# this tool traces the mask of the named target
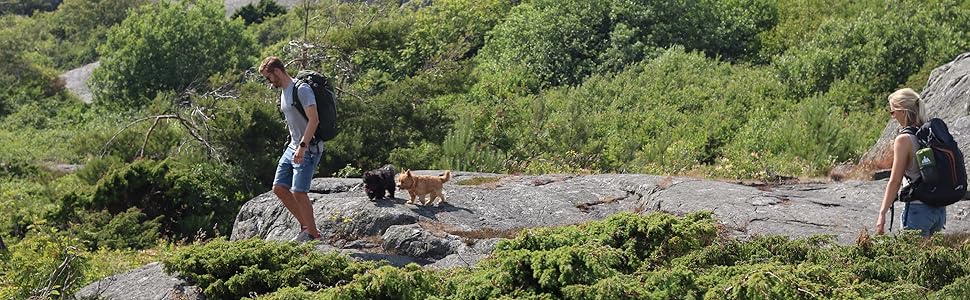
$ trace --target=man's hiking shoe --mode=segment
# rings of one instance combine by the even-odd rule
[[[308,233],[306,230],[300,232],[297,236],[292,239],[291,240],[291,241],[300,243],[304,243],[310,241],[322,241],[322,235],[321,235],[315,238]]]
[[[290,240],[293,242],[303,243],[312,240],[312,238],[308,232],[304,230],[300,232],[297,236]]]

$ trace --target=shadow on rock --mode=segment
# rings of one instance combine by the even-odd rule
[[[436,215],[439,213],[451,212],[460,211],[465,211],[474,215],[474,211],[466,208],[455,206],[448,202],[443,202],[435,206],[416,206],[410,210],[422,216],[433,220],[437,220]]]

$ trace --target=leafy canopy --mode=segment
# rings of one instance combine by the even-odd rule
[[[182,92],[186,90],[200,87],[212,75],[232,69],[241,69],[252,65],[256,52],[254,39],[246,34],[242,22],[225,20],[221,2],[212,0],[176,2],[164,1],[140,8],[109,33],[107,41],[97,49],[102,56],[101,65],[94,73],[92,79],[96,101],[134,108],[141,107],[161,91]]]

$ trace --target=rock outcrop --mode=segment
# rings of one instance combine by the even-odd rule
[[[316,178],[310,193],[318,226],[328,244],[334,248],[409,257],[416,262],[429,262],[432,266],[455,265],[457,258],[471,265],[492,251],[491,247],[478,244],[491,244],[520,230],[536,227],[576,224],[599,219],[621,211],[644,213],[659,211],[681,214],[698,211],[712,211],[730,233],[741,238],[756,235],[774,234],[799,237],[821,234],[833,235],[842,243],[852,242],[859,232],[874,224],[878,206],[886,181],[856,181],[778,185],[749,185],[701,179],[628,174],[516,176],[455,172],[453,182],[446,183],[444,190],[449,201],[435,208],[405,204],[406,199],[371,202],[363,193],[359,179]],[[272,240],[288,240],[298,233],[299,225],[272,193],[266,193],[245,204],[238,215],[231,239],[258,238]],[[970,224],[964,221],[970,213],[970,202],[963,201],[949,207],[947,232],[970,232]],[[419,174],[439,174],[441,171],[418,171]],[[899,228],[900,224],[897,217],[893,228]]]
[[[163,300],[178,299],[182,300],[205,299],[201,289],[191,285],[177,277],[165,274],[160,263],[155,262],[131,271],[111,276],[89,285],[81,289],[74,295],[75,299],[152,299]]]
[[[65,88],[69,91],[77,96],[84,102],[90,104],[93,100],[93,95],[88,84],[88,80],[95,69],[100,65],[100,60],[71,70],[59,76],[65,83]]]

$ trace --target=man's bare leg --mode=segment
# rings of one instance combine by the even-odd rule
[[[313,214],[313,209],[311,204],[307,193],[303,192],[293,192],[292,195],[293,195],[297,210],[301,215],[305,223],[300,223],[305,225],[309,234],[315,238],[320,236],[320,235],[315,225],[315,220]]]
[[[272,190],[280,200],[286,208],[297,220],[301,226],[305,228],[308,227],[304,219],[304,216],[300,214],[301,211],[300,206],[295,198],[294,199],[294,194],[290,192],[289,188],[284,186],[278,185],[274,185]]]

